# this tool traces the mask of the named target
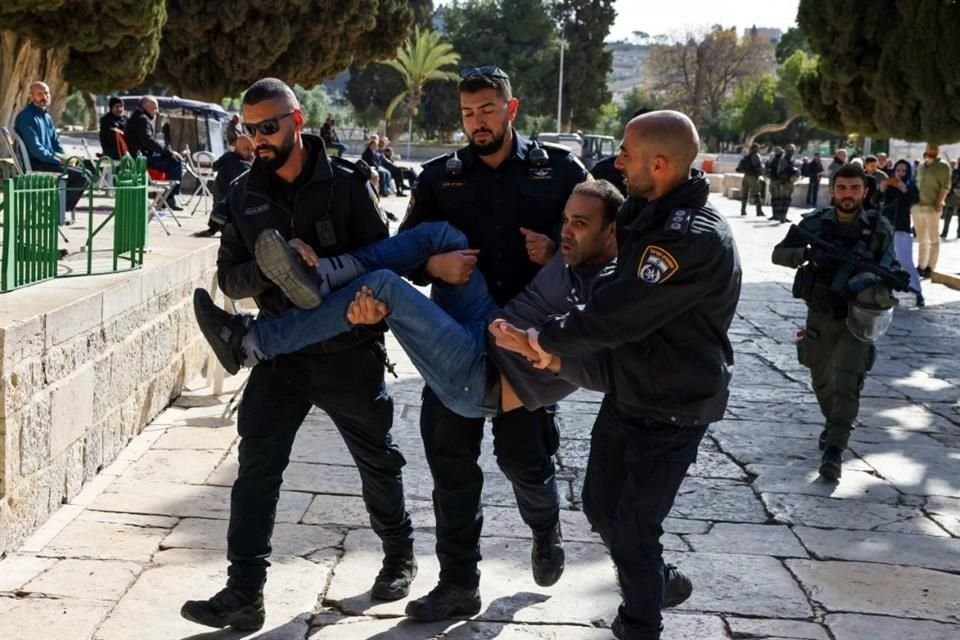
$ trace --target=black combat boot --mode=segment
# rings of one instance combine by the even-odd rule
[[[747,214],[747,201],[748,200],[744,199],[741,202],[741,210],[740,215],[742,216],[746,216]]]
[[[672,564],[665,564],[665,584],[662,605],[662,610],[678,606],[689,598],[693,591],[692,582]],[[623,624],[619,613],[611,624],[611,631],[616,638],[623,638]]]
[[[556,525],[547,532],[540,534],[535,533],[531,554],[532,571],[535,583],[543,587],[553,586],[559,579],[564,571],[565,555],[559,520]]]
[[[405,598],[408,594],[413,580],[416,576],[418,568],[416,560],[412,551],[406,554],[388,555],[384,558],[381,569],[371,589],[371,598],[376,600],[391,601]]]
[[[189,621],[215,628],[231,627],[240,631],[257,631],[264,625],[265,611],[262,590],[248,591],[227,587],[208,600],[196,601],[188,601],[181,607],[181,616]]]
[[[449,582],[442,581],[426,595],[408,603],[405,610],[405,616],[423,622],[432,622],[446,619],[456,615],[473,615],[479,613],[481,606],[481,600],[478,588],[468,588]]]
[[[836,482],[841,477],[842,469],[842,449],[833,445],[827,445],[822,457],[822,461],[819,470],[820,476],[826,480]]]
[[[249,332],[253,321],[252,316],[244,314],[231,314],[217,307],[206,290],[199,288],[194,291],[193,303],[196,320],[201,331],[222,366],[232,375],[237,373],[247,360],[247,354],[243,346],[243,339]]]

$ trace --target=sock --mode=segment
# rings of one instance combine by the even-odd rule
[[[316,270],[320,277],[321,283],[321,294],[324,296],[352,281],[364,274],[366,270],[358,260],[349,254],[345,254],[337,256],[320,258]]]
[[[262,361],[271,359],[261,349],[255,332],[252,328],[242,337],[241,347],[244,357],[243,366],[250,368]]]

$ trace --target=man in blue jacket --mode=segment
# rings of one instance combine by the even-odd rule
[[[67,185],[66,210],[73,211],[87,184],[87,179],[81,169],[64,165],[66,154],[62,146],[52,118],[47,110],[51,99],[50,87],[44,82],[36,81],[31,84],[29,90],[30,101],[16,117],[14,127],[17,134],[24,144],[33,171],[62,173],[66,175]]]

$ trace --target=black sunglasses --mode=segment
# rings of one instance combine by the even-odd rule
[[[247,135],[253,137],[258,131],[262,134],[268,136],[277,133],[280,127],[280,120],[290,116],[296,111],[289,111],[291,112],[255,123],[241,123],[242,128]]]
[[[476,77],[485,77],[509,80],[509,76],[501,69],[494,65],[486,65],[477,67],[476,66],[461,68],[460,75],[461,79],[465,80]]]

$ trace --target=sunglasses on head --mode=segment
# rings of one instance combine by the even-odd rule
[[[461,68],[460,75],[461,79],[465,80],[476,77],[485,77],[509,80],[509,76],[501,69],[494,65],[486,65],[477,67],[476,66]]]
[[[267,136],[277,133],[280,127],[280,120],[290,116],[296,111],[291,111],[284,114],[255,123],[249,123],[245,122],[241,123],[242,128],[245,133],[251,137],[255,136],[257,132]]]

